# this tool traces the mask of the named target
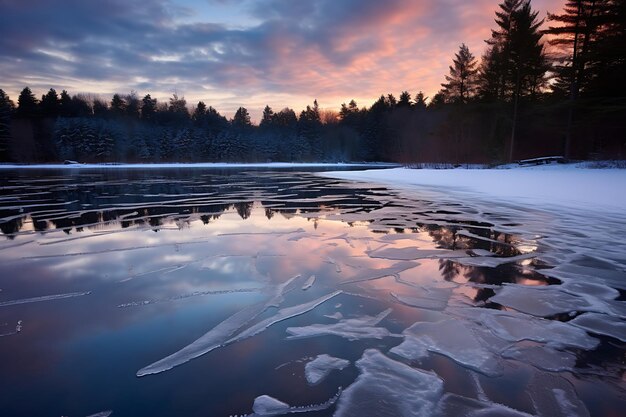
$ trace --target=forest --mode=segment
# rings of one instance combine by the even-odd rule
[[[541,19],[529,0],[504,0],[498,6],[491,35],[479,57],[462,42],[450,62],[449,73],[442,76],[441,90],[431,98],[420,92],[384,93],[370,106],[361,106],[353,100],[342,104],[338,111],[320,109],[316,100],[299,113],[290,108],[274,109],[267,105],[258,124],[252,124],[246,107],[240,107],[230,120],[202,101],[194,105],[175,94],[166,102],[132,91],[127,94],[115,94],[110,101],[94,95],[59,93],[53,87],[38,99],[28,86],[23,89],[15,102],[0,88],[0,162],[24,163],[74,161],[88,162],[211,162],[325,161],[330,162],[367,161],[472,163],[497,163],[542,156],[561,155],[569,159],[625,159],[626,154],[626,3],[622,0],[568,0],[564,8]]]

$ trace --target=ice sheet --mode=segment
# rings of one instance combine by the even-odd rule
[[[543,417],[588,417],[591,415],[584,404],[579,398],[574,386],[566,379],[553,373],[536,372],[528,384],[528,392],[538,416]]]
[[[437,299],[433,298],[419,297],[414,297],[399,295],[392,292],[391,296],[403,304],[413,307],[426,309],[439,311],[443,311],[447,306],[448,298]]]
[[[341,319],[339,322],[331,324],[317,324],[301,327],[291,327],[287,328],[287,332],[291,335],[289,339],[298,338],[303,338],[330,335],[342,337],[352,341],[362,339],[380,339],[393,335],[385,328],[375,326],[388,315],[392,310],[388,309],[375,316],[364,316],[346,319]]]
[[[407,262],[399,262],[389,267],[377,269],[366,269],[358,272],[347,280],[342,282],[342,284],[346,284],[374,280],[388,276],[394,275],[406,270],[419,266],[419,263],[406,261]]]
[[[441,417],[453,416],[474,417],[536,417],[527,413],[521,412],[500,404],[472,399],[455,394],[446,393],[438,404],[436,416]]]
[[[288,319],[308,312],[327,301],[342,293],[342,290],[338,290],[306,303],[280,309],[275,315],[253,325],[239,333],[237,336],[231,339],[226,343],[232,343],[246,339],[260,333],[275,324]]]
[[[556,321],[536,318],[514,313],[490,309],[481,309],[472,311],[476,321],[487,328],[496,336],[506,341],[517,342],[527,340],[544,343],[556,348],[571,347],[589,350],[594,349],[599,343],[598,339],[589,336],[586,332],[567,323]],[[469,309],[463,309],[466,313]]]
[[[543,370],[553,372],[572,371],[576,363],[576,355],[570,352],[555,349],[545,346],[512,346],[502,352],[503,357],[509,359],[513,359],[523,363],[529,364]]]
[[[270,396],[266,395],[263,395],[255,398],[253,406],[253,412],[260,416],[268,416],[284,414],[288,412],[290,407],[289,405]]]
[[[391,349],[390,352],[410,360],[418,360],[426,357],[429,351],[443,355],[448,357],[461,365],[487,375],[494,376],[500,374],[500,366],[496,356],[487,348],[486,343],[481,337],[476,335],[472,329],[466,323],[456,319],[449,319],[437,322],[419,322],[412,325],[403,332],[404,340],[401,344]]]
[[[595,313],[585,313],[568,322],[570,324],[589,331],[593,333],[614,337],[622,342],[626,342],[626,322],[623,320],[603,314]]]
[[[109,410],[108,411],[104,411],[96,413],[97,414],[92,414],[86,417],[108,417],[113,414],[113,411]]]
[[[360,416],[395,417],[399,416],[430,417],[433,413],[435,406],[443,391],[443,382],[436,374],[417,369],[391,359],[374,349],[367,349],[356,363],[360,373],[355,382],[348,387],[340,398],[335,413],[335,417]]]
[[[256,398],[253,405],[253,413],[240,416],[243,417],[279,416],[280,415],[304,413],[314,412],[326,410],[336,403],[342,392],[341,386],[336,395],[335,395],[323,403],[306,405],[304,406],[291,406],[277,399],[267,395],[263,395]],[[234,417],[238,417],[236,414]]]
[[[262,290],[262,288],[242,288],[238,289],[219,290],[197,291],[191,293],[172,296],[167,298],[147,300],[135,301],[119,304],[117,308],[123,308],[140,306],[180,300],[201,296],[214,295],[220,295],[238,293],[245,293],[258,292]]]
[[[521,312],[541,317],[551,316],[562,313],[566,313],[578,311],[585,311],[593,307],[584,299],[559,290],[556,286],[542,287],[531,287],[516,285],[508,285],[497,291],[496,295],[490,298],[490,301],[512,308]]]
[[[450,259],[455,258],[463,258],[469,255],[464,251],[457,251],[438,249],[421,249],[414,247],[407,247],[405,248],[384,248],[369,252],[368,255],[373,258],[379,258],[393,260],[401,260],[406,261],[433,258],[441,259],[442,258]]]
[[[160,373],[166,371],[207,353],[224,345],[232,335],[260,314],[266,309],[266,303],[257,303],[234,314],[221,322],[201,337],[192,343],[178,351],[139,370],[136,375],[140,377],[147,375]]]
[[[51,295],[35,297],[22,299],[12,300],[0,302],[0,307],[39,302],[56,300],[77,297],[83,296],[91,294],[90,290],[85,292],[77,292]]]
[[[334,370],[342,370],[350,364],[350,361],[325,354],[320,354],[316,358],[305,365],[305,376],[309,384],[315,385],[322,381],[328,374]]]
[[[307,290],[312,287],[314,283],[316,278],[315,275],[311,275],[303,285],[302,288],[302,290]]]

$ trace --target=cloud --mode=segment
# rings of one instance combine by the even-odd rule
[[[192,102],[202,99],[222,111],[231,112],[240,105],[247,105],[256,115],[264,105],[262,98],[278,109],[286,105],[297,108],[317,97],[324,106],[337,108],[341,102],[355,97],[360,105],[370,104],[381,93],[424,90],[430,96],[436,92],[459,45],[464,41],[476,56],[480,56],[493,23],[496,2],[489,0],[466,1],[460,0],[343,0],[313,0],[309,1],[275,0],[235,2],[228,0],[157,0],[149,2],[137,0],[102,0],[97,2],[80,0],[4,0],[0,36],[0,71],[3,75],[1,88],[15,95],[25,84],[41,94],[50,87],[78,92],[109,94],[135,89],[164,99],[176,91]],[[563,0],[537,0],[532,4],[544,14],[546,10],[559,11]],[[225,10],[239,14],[247,24],[236,27],[220,19]],[[205,16],[200,6],[216,12]],[[284,101],[270,101],[273,96]]]

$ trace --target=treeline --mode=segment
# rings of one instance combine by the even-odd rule
[[[314,161],[483,162],[505,161],[544,155],[562,155],[573,158],[626,158],[626,3],[622,0],[568,0],[561,14],[548,14],[547,21],[541,20],[528,0],[504,0],[498,7],[493,30],[480,60],[463,43],[455,55],[441,90],[430,99],[420,92],[413,97],[407,92],[383,95],[369,107],[359,107],[355,101],[342,105],[339,112],[320,110],[316,101],[298,114],[290,107],[277,111],[266,105],[259,125],[252,125],[247,108],[240,107],[230,121],[202,100],[190,110],[185,100],[175,94],[166,102],[159,102],[148,94],[141,98],[135,92],[125,95],[115,94],[110,102],[94,97],[50,90],[38,100],[27,86],[17,98],[17,105],[0,89],[0,160],[22,162],[76,160],[83,162]]]

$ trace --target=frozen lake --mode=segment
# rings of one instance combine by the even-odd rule
[[[399,190],[320,176],[294,168],[176,168],[0,170],[0,416],[183,416],[278,415],[297,413],[313,416],[448,416],[471,415],[526,416],[619,416],[626,405],[625,373],[626,313],[626,216],[619,212],[594,213],[590,210],[551,211],[472,199],[467,201],[431,187]]]

